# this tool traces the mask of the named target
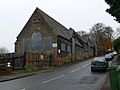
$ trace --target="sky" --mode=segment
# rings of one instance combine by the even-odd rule
[[[74,29],[75,31],[79,31],[83,30],[84,31],[89,32],[89,29],[92,28],[93,25],[97,23],[102,23],[106,25],[106,26],[110,26],[115,30],[119,25],[114,19],[112,16],[105,12],[106,9],[110,7],[103,1],[105,0],[0,0],[0,48],[3,47],[4,47],[10,51],[8,52],[14,52],[14,48],[15,46],[14,44],[18,35],[27,22],[30,17],[36,8],[37,7],[43,11],[56,20],[64,26],[69,29],[70,27]]]

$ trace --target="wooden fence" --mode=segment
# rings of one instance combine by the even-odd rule
[[[42,54],[39,52],[25,52],[24,54],[16,53],[10,53],[4,54],[0,54],[0,65],[7,64],[9,62],[10,62],[12,67],[14,68],[12,69],[25,69],[23,68],[32,69],[38,69],[46,67],[51,67],[52,65],[52,54],[47,55],[49,54]]]
[[[25,54],[26,58],[25,56],[26,60],[26,68],[31,69],[39,69],[47,67],[51,67],[52,65],[52,54],[42,54],[39,52],[26,52]]]
[[[0,54],[0,64],[7,64],[9,61],[11,64],[12,67],[13,65],[13,69],[26,69],[24,68],[28,69],[37,70],[35,69],[40,69],[53,66],[58,66],[65,63],[71,62],[71,55],[69,54],[65,56],[59,56],[58,58],[54,58],[54,56],[50,53],[52,52],[46,52],[46,50],[43,54],[43,52],[26,52],[23,54],[18,53],[14,53]]]
[[[0,63],[1,65],[6,64],[9,62],[10,62],[12,67],[14,68],[12,69],[23,69],[25,66],[25,59],[24,55],[16,53],[7,53],[5,54],[0,54]]]

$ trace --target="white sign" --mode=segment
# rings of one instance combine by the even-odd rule
[[[57,43],[53,43],[52,46],[53,47],[57,47]]]
[[[43,61],[44,57],[43,54],[42,56],[41,54],[40,57]]]
[[[62,50],[58,49],[58,53],[61,53],[61,51]]]

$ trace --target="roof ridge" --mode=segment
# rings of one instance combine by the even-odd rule
[[[55,29],[54,31],[58,33],[57,34],[64,37],[68,39],[70,39],[70,38],[67,31],[70,31],[68,29],[56,20],[55,19],[51,17],[47,14],[37,7],[36,10],[38,10],[38,12],[40,12],[45,20],[49,25]]]
[[[37,7],[35,8],[37,9],[43,13],[56,22],[68,30],[64,25],[60,23],[56,20],[50,16],[46,13],[42,11],[42,10]]]

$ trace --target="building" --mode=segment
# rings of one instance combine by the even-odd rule
[[[73,28],[68,29],[61,24],[45,13],[38,8],[36,8],[32,15],[17,37],[17,39],[15,43],[15,51],[16,53],[33,52],[40,52],[46,54],[52,54],[52,59],[58,63],[56,64],[62,64],[68,62],[70,62],[76,60],[83,60],[83,58],[88,54],[84,54],[89,51],[89,53],[93,53],[93,47],[87,42],[77,33],[72,29]]]

